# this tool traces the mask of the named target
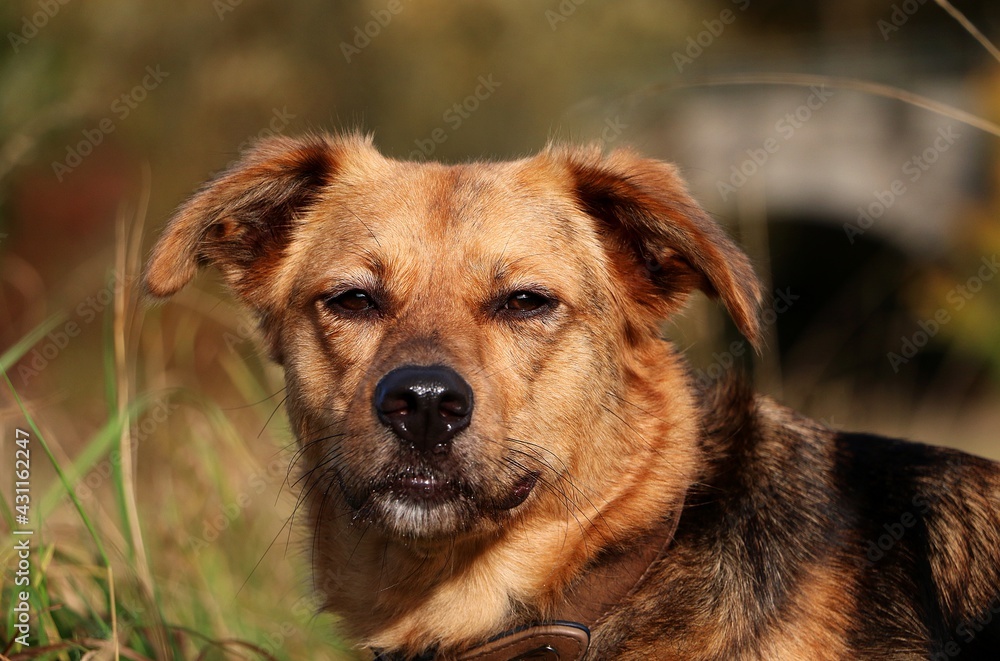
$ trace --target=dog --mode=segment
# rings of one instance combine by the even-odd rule
[[[298,445],[316,591],[353,640],[383,660],[442,659],[873,660],[1000,659],[1000,465],[958,451],[830,429],[751,391],[738,377],[704,388],[659,329],[696,289],[722,302],[740,333],[759,348],[761,290],[749,260],[695,202],[674,167],[623,148],[604,155],[598,147],[550,146],[533,157],[508,162],[422,163],[386,159],[364,135],[317,135],[263,140],[179,208],[153,250],[144,278],[147,294],[160,300],[182,289],[201,266],[212,265],[259,322],[262,344],[285,372],[288,414]]]

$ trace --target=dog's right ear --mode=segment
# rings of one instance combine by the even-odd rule
[[[145,291],[152,297],[161,298],[174,294],[192,279],[199,266],[213,265],[220,269],[231,288],[252,308],[262,312],[267,298],[266,289],[281,261],[299,215],[315,202],[336,173],[340,144],[323,135],[299,139],[279,137],[262,141],[252,148],[233,166],[205,185],[175,213],[153,251],[144,276]]]

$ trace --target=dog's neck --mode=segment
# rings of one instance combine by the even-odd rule
[[[624,546],[595,559],[565,591],[565,601],[549,620],[525,623],[500,633],[455,655],[439,655],[434,648],[415,656],[402,652],[390,653],[376,652],[376,661],[441,661],[454,658],[458,661],[509,661],[518,659],[557,658],[566,661],[578,661],[583,658],[590,646],[591,631],[600,625],[607,614],[629,598],[638,588],[669,547],[677,528],[681,512],[680,507],[676,512],[662,519],[656,529]]]

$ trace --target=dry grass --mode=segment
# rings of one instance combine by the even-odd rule
[[[52,331],[64,329],[67,318],[82,323],[72,309],[47,321],[0,357],[11,407],[4,411],[4,454],[13,456],[15,428],[27,431],[31,440],[31,600],[33,620],[30,648],[14,644],[13,581],[4,580],[2,601],[8,608],[0,628],[0,659],[355,659],[336,637],[330,617],[315,615],[294,520],[294,500],[287,473],[290,437],[282,422],[280,376],[257,356],[247,322],[217,297],[192,289],[167,308],[148,310],[136,291],[143,203],[137,212],[120,214],[114,272],[123,274],[100,323],[71,341],[36,377],[48,385],[67,380],[87,390],[72,397],[84,410],[67,404],[63,396],[21,398],[17,362]],[[0,513],[10,530],[17,529],[10,474],[1,477]],[[13,577],[18,561],[11,536],[5,534],[0,560],[5,577]],[[96,342],[104,369],[88,376],[77,373]]]

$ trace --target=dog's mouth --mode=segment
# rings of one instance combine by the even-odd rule
[[[418,466],[414,466],[391,472],[379,479],[369,481],[364,489],[355,489],[338,473],[338,482],[348,504],[357,516],[385,525],[389,530],[408,537],[431,537],[473,530],[482,520],[497,520],[524,503],[538,485],[538,472],[528,472],[509,485],[492,485],[488,488],[476,488],[467,481],[453,477],[439,470]]]
[[[386,481],[382,487],[373,491],[386,491],[391,497],[398,501],[402,501],[430,507],[450,501],[463,494],[463,485],[434,471],[422,471],[418,469],[405,471]]]

